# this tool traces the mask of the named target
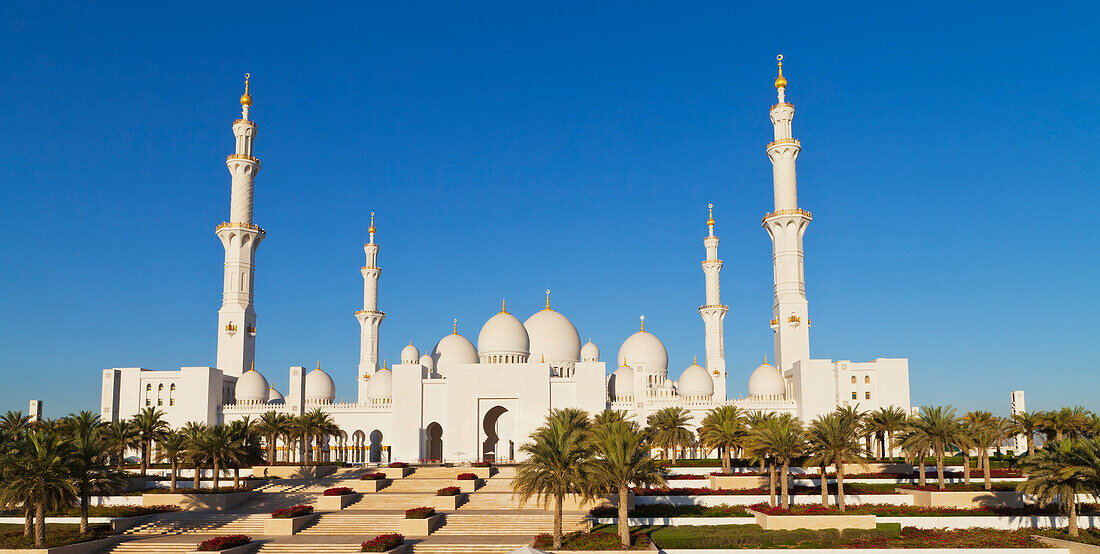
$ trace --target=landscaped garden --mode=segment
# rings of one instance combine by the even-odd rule
[[[399,546],[404,543],[404,536],[397,533],[390,533],[377,536],[372,539],[362,543],[361,548],[361,552],[385,552]]]
[[[622,550],[620,536],[612,531],[601,530],[590,532],[576,531],[564,534],[562,538],[562,549],[566,550],[587,551],[612,550]],[[631,550],[649,550],[650,542],[649,536],[645,533],[632,533],[630,536]],[[549,532],[537,535],[533,543],[533,548],[544,549],[553,548],[553,536]]]
[[[196,551],[221,551],[250,543],[252,539],[248,535],[228,535],[215,537],[198,543]]]
[[[24,535],[23,524],[0,524],[0,549],[15,549],[62,546],[106,537],[111,533],[108,525],[89,525],[88,532],[81,535],[79,524],[51,524],[45,524],[44,543],[37,546],[34,535]]]

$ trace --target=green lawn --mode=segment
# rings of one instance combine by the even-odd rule
[[[79,524],[46,524],[46,543],[48,547],[60,546],[102,538],[109,535],[109,526],[103,525],[89,525],[89,534],[83,535],[79,534]],[[33,530],[30,537],[23,537],[23,526],[19,524],[0,524],[0,548],[6,549],[27,548],[34,548]]]

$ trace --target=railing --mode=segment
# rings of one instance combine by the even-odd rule
[[[243,228],[252,230],[257,231],[262,234],[266,234],[266,231],[262,228],[256,225],[240,222],[223,222],[216,227],[216,232],[224,228]]]
[[[372,310],[360,310],[356,312],[356,316],[364,314],[371,315],[385,315],[384,312]]]
[[[255,157],[243,154],[231,154],[227,156],[227,161],[237,159],[259,162],[259,160]]]
[[[800,209],[783,209],[768,213],[762,218],[762,222],[776,216],[789,215],[802,215],[812,220],[812,214],[808,211]]]
[[[772,105],[771,108],[773,110],[779,107],[788,107],[793,108],[793,105],[789,103],[783,102]]]
[[[800,147],[800,142],[798,139],[788,138],[783,138],[772,141],[766,147],[770,149],[770,148],[776,145],[783,144],[791,144],[796,145]]]
[[[239,123],[248,123],[254,126],[254,127],[258,127],[258,125],[255,121],[251,120],[243,119],[236,119],[233,124],[235,125]]]

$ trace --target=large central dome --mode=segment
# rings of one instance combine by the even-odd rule
[[[668,359],[667,351],[662,342],[654,335],[643,330],[628,337],[623,343],[619,351],[617,362],[637,369],[642,368],[649,372],[656,372],[667,371]]]
[[[520,321],[510,313],[503,310],[486,321],[478,336],[478,354],[482,363],[517,363],[526,362],[530,351],[530,340],[526,329]]]
[[[581,346],[579,335],[575,327],[568,318],[549,307],[530,316],[523,325],[526,329],[530,339],[530,359],[534,362],[579,362]]]

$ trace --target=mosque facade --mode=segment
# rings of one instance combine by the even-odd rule
[[[252,102],[247,77],[241,117],[232,124],[236,150],[226,160],[231,176],[231,217],[215,229],[225,251],[223,303],[218,315],[217,367],[186,367],[171,371],[113,367],[103,371],[101,417],[106,421],[127,419],[148,406],[160,409],[174,428],[191,421],[213,424],[258,416],[270,410],[297,415],[319,408],[330,415],[343,431],[321,448],[348,462],[441,460],[451,462],[518,459],[520,446],[551,409],[573,407],[595,413],[608,408],[624,411],[643,424],[650,413],[669,407],[687,409],[696,427],[711,408],[729,404],[750,411],[789,413],[807,421],[841,406],[858,406],[861,411],[894,406],[910,411],[907,358],[880,358],[866,362],[810,358],[809,317],[803,266],[803,236],[813,216],[798,206],[795,165],[801,143],[792,136],[793,106],[785,101],[786,85],[780,57],[776,104],[769,111],[775,134],[765,151],[773,166],[774,209],[761,220],[773,244],[774,290],[773,305],[774,365],[766,361],[748,375],[747,395],[729,398],[722,327],[729,308],[721,303],[719,243],[712,210],[703,239],[704,304],[698,309],[704,323],[705,358],[684,369],[677,379],[670,379],[666,346],[644,326],[624,340],[609,366],[593,342],[581,343],[579,332],[568,318],[551,307],[549,290],[544,308],[522,321],[503,307],[481,327],[475,343],[460,334],[457,325],[424,353],[411,343],[402,349],[397,365],[379,365],[379,351],[385,314],[379,306],[380,260],[373,212],[365,252],[363,306],[355,313],[361,328],[357,402],[336,403],[336,384],[323,368],[290,367],[287,393],[278,392],[254,366],[256,315],[254,308],[255,257],[266,231],[253,223],[253,185],[261,164],[252,151],[259,125],[248,117]]]

